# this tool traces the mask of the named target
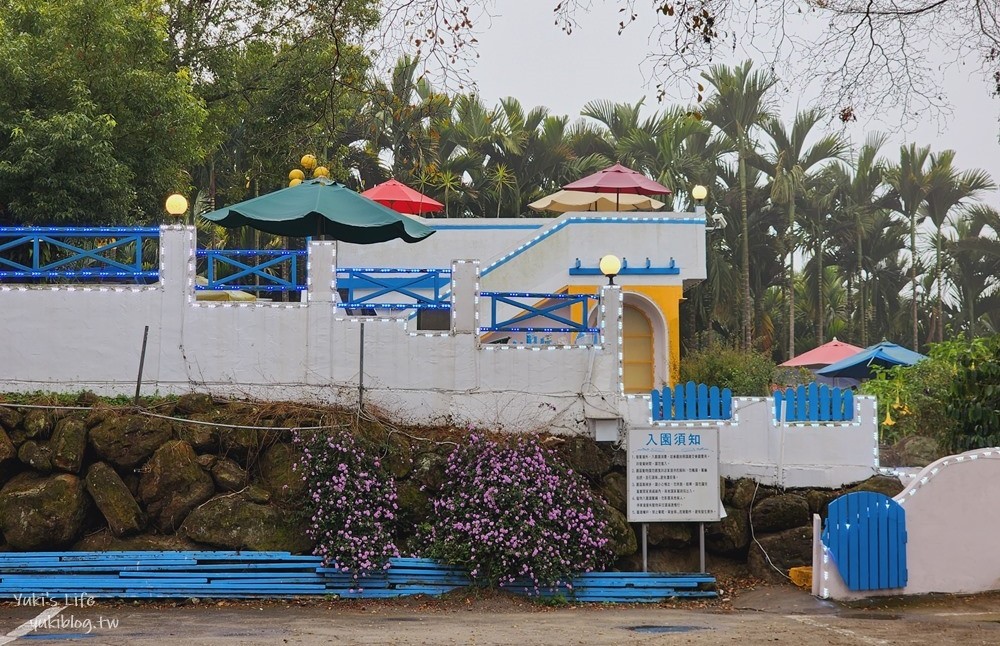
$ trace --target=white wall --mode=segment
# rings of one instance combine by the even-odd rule
[[[849,422],[800,424],[781,422],[775,418],[773,398],[738,397],[733,399],[733,416],[731,420],[705,422],[719,428],[720,475],[730,478],[750,477],[763,484],[784,487],[815,487],[834,488],[866,479],[878,472],[878,441],[874,397],[855,397],[855,417]],[[651,402],[649,397],[629,395],[627,401],[631,424],[637,427],[656,429],[680,425],[690,426],[692,422],[665,422],[651,420]]]
[[[940,459],[921,470],[895,499],[904,508],[905,516],[908,581],[905,588],[874,591],[850,591],[841,577],[830,553],[822,543],[819,529],[814,530],[813,595],[843,600],[888,595],[903,595],[935,593],[973,593],[1000,589],[1000,552],[997,548],[997,538],[1000,534],[1000,516],[995,512],[1000,474],[1000,448],[976,450]],[[818,529],[820,522],[816,516],[813,527]]]
[[[679,275],[623,275],[615,281],[626,285],[681,285],[683,281],[697,281],[706,278],[704,214],[649,212],[618,215],[595,213],[569,213],[556,218],[504,220],[500,222],[494,219],[422,220],[437,231],[421,243],[411,244],[397,241],[376,245],[353,245],[338,243],[339,265],[346,267],[397,267],[442,268],[445,261],[455,257],[475,257],[481,260],[483,290],[552,291],[569,284],[591,285],[604,283],[602,276],[570,276],[569,271],[578,257],[584,267],[596,267],[600,258],[609,253],[626,258],[632,267],[644,266],[647,256],[653,267],[666,267],[672,257],[681,271]]]
[[[583,408],[587,400],[605,401],[617,416],[617,306],[612,309],[610,328],[616,332],[597,346],[500,347],[480,346],[476,329],[478,262],[459,262],[453,266],[453,323],[451,332],[424,334],[413,332],[414,321],[403,319],[360,319],[346,317],[334,307],[334,242],[315,242],[310,246],[308,299],[306,303],[212,303],[194,301],[194,231],[180,227],[164,227],[161,233],[161,283],[140,288],[0,286],[0,325],[7,341],[0,346],[0,391],[71,391],[89,389],[108,396],[134,392],[144,326],[150,326],[142,392],[164,394],[203,390],[226,395],[279,399],[357,402],[361,357],[360,332],[364,324],[364,401],[406,422],[430,423],[447,421],[514,430],[547,429],[579,433],[587,428]],[[620,289],[605,289],[605,298],[620,301]]]

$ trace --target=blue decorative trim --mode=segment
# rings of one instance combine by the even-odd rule
[[[563,228],[571,224],[631,224],[636,223],[678,225],[698,225],[703,226],[707,223],[704,218],[662,218],[610,216],[608,217],[571,217],[561,222],[490,265],[482,271],[481,277],[484,277],[499,267],[505,264]]]
[[[143,261],[146,242],[158,240],[160,230],[155,228],[89,227],[0,227],[0,252],[6,252],[6,257],[0,255],[0,267],[10,268],[0,272],[0,279],[16,279],[45,280],[70,278],[80,280],[123,279],[146,283],[158,278],[158,268],[145,269]],[[88,246],[81,246],[80,238],[93,240]]]
[[[586,326],[591,309],[591,300],[596,305],[597,299],[594,295],[582,294],[558,294],[522,292],[490,292],[480,292],[480,297],[490,300],[490,325],[479,327],[479,333],[500,331],[513,332],[565,332],[596,333],[600,329]],[[505,320],[499,320],[497,309],[498,304],[508,305],[520,309],[521,313]],[[575,305],[582,305],[582,321],[577,321],[555,313]],[[554,326],[538,327],[523,327],[516,324],[538,317],[558,324]],[[543,302],[555,301],[541,306],[520,302],[513,299],[530,299]]]
[[[304,272],[299,271],[301,265],[298,259],[306,257],[307,252],[300,250],[207,250],[196,250],[196,257],[205,261],[206,285],[195,285],[195,289],[201,291],[226,290],[236,288],[254,291],[269,292],[300,291],[306,289]],[[273,271],[284,263],[288,263],[289,279],[284,279],[268,270]],[[242,262],[237,258],[268,258],[262,262]],[[224,276],[218,276],[219,269],[234,271]],[[246,279],[252,280],[259,284],[247,283]]]
[[[451,284],[451,271],[446,269],[376,268],[342,268],[337,271],[337,287],[341,292],[344,302],[339,306],[347,309],[378,308],[394,310],[413,309],[450,309],[450,303],[442,291]],[[404,302],[381,302],[376,299],[390,294],[412,300]],[[404,277],[394,277],[389,274],[400,274]],[[364,292],[363,296],[357,292]]]

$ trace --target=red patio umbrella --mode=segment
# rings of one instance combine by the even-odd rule
[[[617,163],[615,165],[563,186],[564,190],[570,190],[601,193],[655,195],[669,195],[673,192],[668,188],[650,179],[641,173]]]
[[[838,341],[835,337],[832,341],[815,348],[781,364],[782,367],[824,367],[861,352],[864,348]]]
[[[444,205],[394,179],[391,179],[361,193],[361,195],[390,208],[400,213],[420,215],[426,213],[438,212],[444,209]]]

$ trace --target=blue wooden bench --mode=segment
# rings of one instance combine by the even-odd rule
[[[790,422],[837,422],[852,421],[854,417],[854,407],[853,392],[849,389],[832,388],[824,384],[811,383],[807,386],[803,385],[774,393],[775,420]],[[785,413],[782,417],[783,408]]]
[[[686,384],[678,384],[672,389],[666,385],[661,391],[655,390],[651,391],[651,402],[652,420],[657,421],[706,420],[727,420],[732,418],[732,391],[727,388],[721,390],[716,386],[709,387],[705,384],[697,384],[690,382]]]

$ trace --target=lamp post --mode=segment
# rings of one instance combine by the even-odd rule
[[[300,162],[301,169],[297,168],[290,171],[288,176],[289,180],[289,187],[293,187],[299,184],[306,179],[307,175],[311,173],[312,179],[321,178],[329,178],[330,173],[328,168],[318,164],[316,156],[312,154],[306,154],[301,157]]]
[[[171,195],[166,199],[165,208],[168,214],[174,218],[181,218],[185,216],[188,208],[188,201],[183,195],[176,193]]]
[[[599,266],[601,273],[609,279],[609,285],[615,285],[614,281],[614,277],[618,275],[621,269],[621,262],[618,257],[612,254],[609,254],[604,256],[600,259]]]

